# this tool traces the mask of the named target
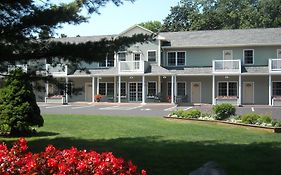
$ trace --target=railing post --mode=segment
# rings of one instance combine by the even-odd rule
[[[272,61],[273,60],[269,59],[269,63],[268,64],[269,68],[269,72],[273,71],[272,70]]]
[[[213,72],[214,74],[215,70],[215,60],[212,60]]]
[[[239,73],[243,72],[242,71],[241,64],[241,60],[238,60],[239,68]]]

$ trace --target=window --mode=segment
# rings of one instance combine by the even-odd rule
[[[168,82],[168,86],[167,90],[168,88],[168,94],[167,92],[168,96],[171,96],[171,82]]]
[[[106,83],[99,83],[99,94],[102,95],[106,95]]]
[[[218,96],[237,96],[237,82],[218,82]]]
[[[271,95],[276,96],[281,96],[281,82],[273,82],[273,87],[272,91],[273,89],[273,94]]]
[[[147,58],[148,56],[148,61],[151,62],[156,62],[156,51],[148,51],[148,55]]]
[[[177,65],[185,65],[185,52],[177,52]]]
[[[121,97],[126,97],[126,83],[125,82],[121,82]]]
[[[99,67],[113,67],[114,65],[114,54],[107,54],[106,59],[102,60],[104,61],[99,62]]]
[[[119,53],[118,54],[118,60],[121,61],[126,61],[126,53],[125,52],[121,52]]]
[[[246,50],[244,50],[244,64],[254,64],[254,50],[250,49]]]
[[[168,66],[183,66],[185,65],[185,61],[186,53],[184,52],[168,52]]]
[[[141,57],[140,53],[134,53],[134,60],[136,61],[140,61],[140,57]]]
[[[114,94],[114,83],[107,83],[107,96],[112,96],[113,98]]]
[[[155,97],[156,95],[156,82],[148,82],[147,87],[147,94],[148,98],[151,97]]]
[[[177,96],[185,96],[186,94],[185,90],[186,86],[185,88],[185,82],[177,82]]]

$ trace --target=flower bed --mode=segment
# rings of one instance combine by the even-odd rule
[[[199,109],[192,109],[188,111],[180,110],[173,112],[164,118],[173,119],[185,120],[203,122],[215,123],[231,125],[236,126],[247,127],[259,129],[266,130],[276,133],[280,133],[281,131],[281,122],[280,120],[272,119],[271,116],[252,113],[242,114],[244,115],[238,116],[240,115],[235,115],[235,108],[229,104],[221,104],[213,107],[213,109],[214,113],[211,114],[207,113],[203,113],[198,110]]]
[[[136,166],[130,161],[127,163],[121,158],[117,158],[110,152],[98,153],[94,151],[79,150],[73,147],[69,149],[61,150],[55,148],[54,146],[50,145],[46,147],[45,151],[37,154],[32,153],[27,151],[27,143],[24,138],[20,138],[13,146],[11,149],[8,149],[4,143],[0,144],[0,174],[6,175],[21,174],[34,174],[47,175],[51,174],[56,175],[75,175],[79,174],[88,175],[92,174],[95,175],[138,175],[136,174],[146,175],[145,169],[138,173]]]

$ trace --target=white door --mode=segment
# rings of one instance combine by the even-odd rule
[[[244,82],[243,85],[243,104],[254,104],[254,82]]]
[[[92,83],[88,83],[90,82],[86,83],[85,84],[85,101],[91,102],[92,100]]]
[[[191,103],[200,103],[201,101],[201,82],[192,82],[191,85]]]
[[[233,60],[233,51],[231,50],[223,50],[223,59],[226,60]]]

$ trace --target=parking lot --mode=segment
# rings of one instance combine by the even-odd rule
[[[188,106],[180,106],[174,105],[167,103],[151,103],[147,104],[133,103],[120,103],[122,104],[114,103],[69,103],[68,105],[54,104],[38,103],[41,110],[42,114],[71,114],[94,115],[105,115],[122,116],[126,115],[127,116],[150,116],[161,117],[167,115],[175,110],[181,109],[186,110],[194,108],[200,109],[202,111],[207,112],[211,112],[212,108],[212,105]],[[252,106],[248,105],[250,106],[236,107],[236,113],[240,114],[253,112],[261,114],[266,114],[270,115],[274,118],[281,119],[281,107],[272,107],[264,105],[256,105]]]

